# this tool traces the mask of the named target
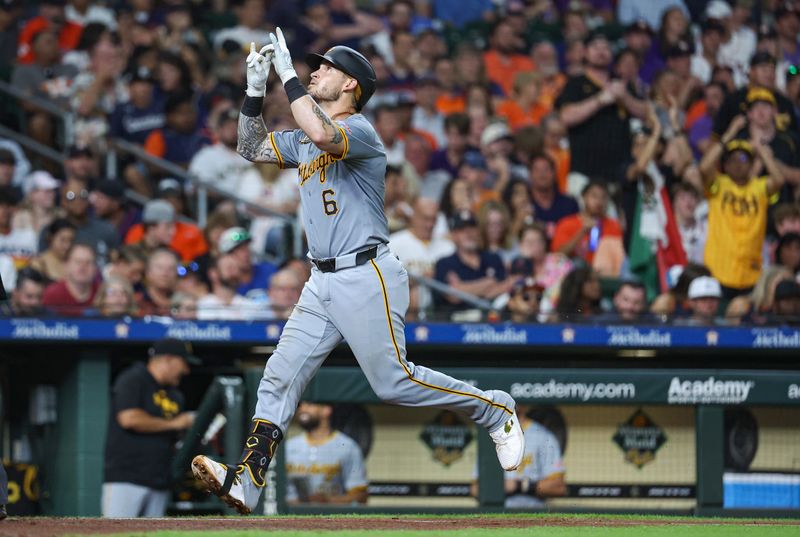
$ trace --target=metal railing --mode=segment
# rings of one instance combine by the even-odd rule
[[[47,100],[28,93],[4,81],[0,80],[0,92],[4,93],[21,101],[29,104],[55,117],[60,120],[64,147],[65,149],[74,143],[74,134],[75,116],[72,111],[63,108]],[[53,158],[46,155],[42,154],[48,158]]]

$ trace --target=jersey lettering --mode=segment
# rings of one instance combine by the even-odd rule
[[[333,189],[327,189],[322,192],[323,206],[325,214],[329,216],[334,215],[338,213],[338,206],[335,199],[331,198],[335,193]]]
[[[338,159],[329,153],[324,153],[308,163],[303,163],[298,166],[298,174],[300,178],[300,186],[303,186],[306,181],[319,171],[319,179],[320,183],[326,183],[326,167]]]

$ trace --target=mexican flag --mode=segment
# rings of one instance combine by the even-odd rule
[[[682,246],[680,234],[675,221],[669,197],[663,177],[655,164],[650,162],[643,177],[639,179],[636,207],[632,224],[631,242],[629,249],[629,262],[631,272],[638,276],[647,289],[648,302],[659,294],[668,290],[666,276],[669,269],[674,265],[686,266],[687,258]]]

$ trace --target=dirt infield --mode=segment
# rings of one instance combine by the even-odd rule
[[[402,516],[374,517],[270,517],[216,518],[212,517],[192,518],[130,519],[115,520],[92,518],[10,518],[0,523],[0,536],[19,537],[37,537],[82,534],[143,533],[160,530],[191,531],[206,530],[258,530],[265,531],[288,530],[428,530],[432,531],[451,530],[456,531],[463,528],[523,528],[549,526],[579,527],[672,526],[680,525],[733,524],[740,525],[769,526],[800,525],[800,520],[758,520],[677,518],[659,519],[615,518],[584,516],[578,517],[562,515],[524,517],[512,516],[506,517],[444,517],[434,518]]]

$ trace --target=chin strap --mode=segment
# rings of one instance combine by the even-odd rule
[[[275,454],[278,444],[283,440],[283,434],[277,426],[265,420],[253,419],[251,430],[246,440],[240,461],[237,465],[235,475],[242,474],[246,469],[253,483],[258,487],[265,487],[265,478],[264,474]],[[230,486],[228,476],[233,476],[234,472],[228,472],[224,485]],[[231,485],[234,477],[230,477]]]

